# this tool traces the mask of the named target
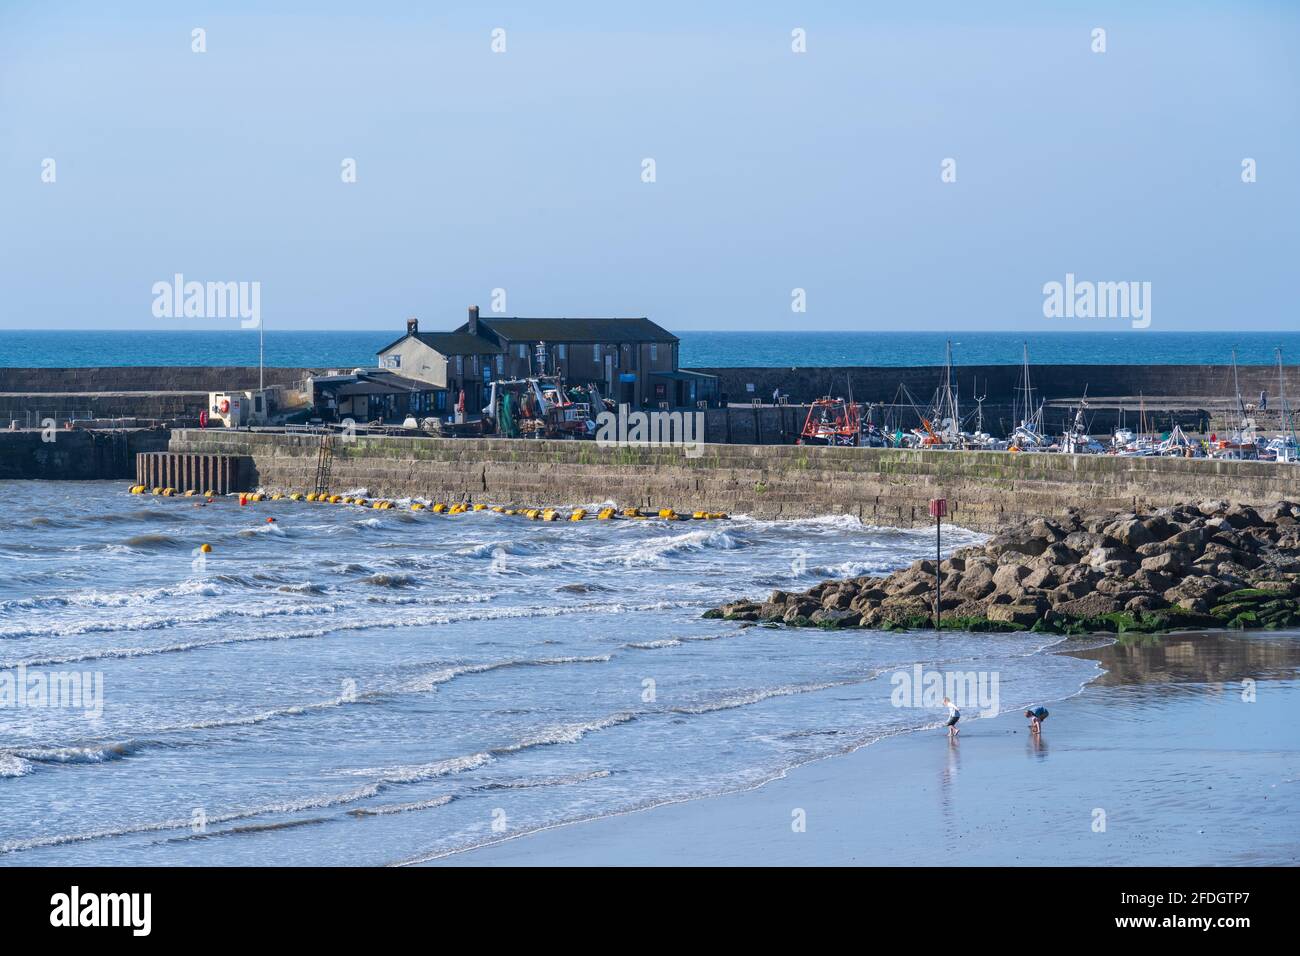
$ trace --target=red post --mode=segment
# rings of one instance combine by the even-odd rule
[[[934,615],[935,629],[940,631],[941,627],[941,528],[942,519],[947,513],[947,499],[937,498],[929,500],[929,512],[936,522],[936,551],[935,574],[936,579],[935,592]]]

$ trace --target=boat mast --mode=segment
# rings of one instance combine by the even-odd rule
[[[1237,351],[1235,347],[1232,350],[1232,366],[1234,385],[1234,391],[1237,404],[1237,410],[1240,420],[1240,429],[1244,432],[1246,425],[1246,413],[1244,404],[1240,390],[1238,374],[1237,359]]]
[[[1022,345],[1022,374],[1021,385],[1018,390],[1024,394],[1024,407],[1022,416],[1018,401],[1014,413],[1021,421],[1017,424],[1031,425],[1034,413],[1028,351],[1026,341]]]
[[[1290,412],[1286,401],[1284,372],[1281,347],[1275,347],[1279,380],[1279,400],[1281,404],[1282,426],[1282,432],[1290,434],[1293,443],[1296,439],[1294,421],[1294,417]]]

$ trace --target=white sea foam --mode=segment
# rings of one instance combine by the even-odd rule
[[[15,754],[0,751],[0,778],[8,778],[24,776],[31,772],[32,766],[30,762]]]

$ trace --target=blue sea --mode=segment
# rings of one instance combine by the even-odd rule
[[[1020,364],[1025,344],[1035,364],[1228,364],[1236,347],[1240,364],[1273,365],[1277,346],[1288,363],[1300,358],[1300,332],[963,332],[674,332],[681,337],[681,365],[688,367],[763,366],[902,366],[942,364],[946,342],[952,340],[954,360],[959,365]],[[183,365],[257,365],[259,339],[255,331],[65,331],[19,330],[0,334],[0,367],[160,366]],[[265,363],[269,366],[304,367],[351,367],[373,365],[377,351],[400,336],[400,330],[358,331],[283,331],[265,330]]]
[[[1067,698],[1099,674],[1096,663],[1053,653],[1050,634],[792,632],[700,618],[702,610],[742,593],[806,587],[824,577],[888,572],[934,552],[933,532],[869,527],[848,516],[803,520],[533,522],[487,510],[456,515],[279,500],[241,507],[237,501],[129,496],[124,482],[0,482],[0,678],[52,690],[0,706],[0,865],[382,864],[426,860],[543,827],[758,785],[806,762],[941,725],[942,706],[898,706],[891,676],[914,665],[1000,675],[1000,711]],[[952,528],[948,548],[981,538]],[[65,691],[77,675],[83,692]]]

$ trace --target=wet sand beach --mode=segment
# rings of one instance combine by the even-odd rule
[[[1062,652],[1098,661],[1106,672],[1071,699],[1044,702],[1052,711],[1039,740],[1030,735],[1019,711],[987,719],[963,717],[961,737],[951,743],[940,729],[894,736],[851,753],[804,765],[757,789],[545,830],[433,861],[442,865],[1144,865],[1295,865],[1300,859],[1300,737],[1293,722],[1300,700],[1300,634],[1259,632],[1178,634],[1089,647],[1083,642],[1066,642]]]

